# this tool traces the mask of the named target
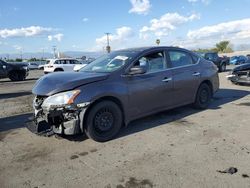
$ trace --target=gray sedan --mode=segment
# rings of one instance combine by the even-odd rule
[[[93,140],[101,142],[109,140],[115,137],[118,133],[121,127],[138,118],[162,111],[189,104],[193,104],[195,108],[203,109],[207,108],[213,95],[219,89],[219,82],[217,68],[212,62],[206,60],[194,53],[184,49],[172,47],[147,47],[143,48],[127,49],[113,52],[105,55],[97,59],[83,68],[78,72],[58,73],[46,75],[39,79],[33,89],[33,92],[36,96],[34,100],[34,107],[35,117],[33,125],[37,132],[46,129],[53,130],[54,133],[71,135],[85,132]]]

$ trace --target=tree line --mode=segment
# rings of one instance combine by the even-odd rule
[[[222,41],[218,43],[216,43],[215,47],[211,48],[206,48],[204,49],[200,48],[194,51],[199,52],[204,52],[202,53],[208,52],[212,52],[210,51],[221,53],[229,53],[233,52],[232,46],[230,42],[231,41],[226,40]]]

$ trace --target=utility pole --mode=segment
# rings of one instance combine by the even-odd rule
[[[42,61],[44,58],[44,48],[42,48]]]
[[[107,33],[109,32],[105,33],[107,37],[107,44],[106,49],[107,53],[110,53],[111,50],[110,43],[109,39],[110,41],[109,36],[111,33]]]
[[[56,58],[56,46],[52,46],[52,47],[54,54],[54,58]]]
[[[22,57],[23,53],[22,55],[22,50],[20,50],[20,58],[22,62]]]

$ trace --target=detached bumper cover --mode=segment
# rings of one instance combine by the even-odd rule
[[[232,81],[233,83],[244,84],[250,84],[250,75],[248,74],[244,74],[240,75],[236,74],[230,74],[226,76],[228,80]]]

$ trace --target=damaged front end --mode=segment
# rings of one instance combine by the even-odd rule
[[[77,90],[75,91],[70,91],[57,94],[49,97],[37,95],[33,102],[34,113],[34,117],[32,125],[28,126],[29,130],[37,134],[44,134],[49,135],[54,133],[68,135],[74,135],[82,132],[81,122],[81,118],[83,115],[86,109],[89,104],[88,102],[79,104],[74,104],[74,100],[81,91]]]
[[[229,79],[232,83],[237,84],[248,84],[249,86],[250,82],[250,63],[247,63],[249,64],[245,64],[240,66],[235,67],[232,71],[232,72],[229,73],[229,75],[227,75],[228,81]]]

